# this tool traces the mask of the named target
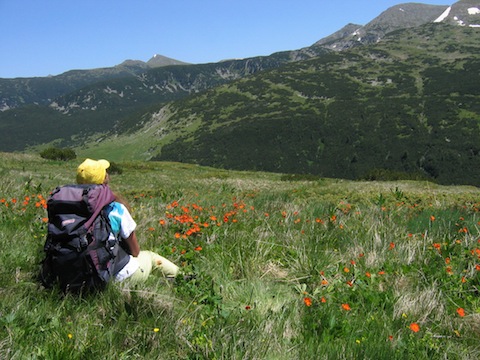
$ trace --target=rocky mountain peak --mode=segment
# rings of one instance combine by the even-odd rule
[[[159,67],[173,65],[188,65],[188,63],[187,63],[164,56],[163,55],[155,54],[152,58],[147,61],[147,65],[153,68],[154,67]]]

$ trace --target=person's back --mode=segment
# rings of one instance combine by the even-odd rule
[[[180,269],[168,260],[151,251],[141,251],[135,234],[136,224],[125,204],[121,203],[108,187],[109,177],[107,170],[110,165],[108,161],[86,159],[77,169],[77,185],[63,186],[54,191],[47,204],[49,217],[47,240],[45,246],[46,257],[43,266],[42,277],[45,285],[49,285],[52,281],[58,281],[64,291],[80,290],[88,288],[102,288],[112,278],[118,281],[129,279],[136,281],[144,281],[153,269],[160,269],[165,276],[175,277]],[[73,205],[73,210],[65,210]]]

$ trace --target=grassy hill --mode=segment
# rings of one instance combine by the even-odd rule
[[[129,359],[137,358],[208,359],[336,359],[340,356],[345,359],[470,359],[479,357],[480,322],[479,273],[479,189],[467,186],[441,186],[426,182],[403,181],[389,182],[358,182],[326,178],[292,181],[292,176],[271,173],[230,171],[186,164],[159,162],[117,162],[123,173],[112,175],[112,188],[130,200],[141,247],[157,251],[180,265],[185,272],[198,274],[194,281],[169,283],[160,276],[152,276],[144,285],[112,284],[106,292],[86,298],[62,296],[55,290],[42,289],[36,280],[46,230],[44,200],[56,185],[73,182],[77,162],[46,161],[36,156],[0,153],[0,180],[3,185],[0,200],[0,241],[3,250],[0,254],[0,357],[4,359],[32,358],[45,359]]]

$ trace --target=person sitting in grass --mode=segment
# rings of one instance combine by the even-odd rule
[[[154,271],[161,271],[165,277],[173,278],[177,276],[179,272],[179,267],[165,258],[154,252],[146,250],[141,250],[135,233],[136,225],[124,200],[119,196],[115,194],[115,201],[108,204],[106,208],[110,225],[116,238],[119,237],[124,249],[128,252],[128,262],[119,269],[115,269],[114,279],[117,281],[122,281],[127,279],[134,282],[140,282],[146,280],[149,275]],[[98,160],[86,159],[83,163],[78,166],[76,179],[78,184],[103,184],[108,185],[110,178],[107,170],[111,164],[106,160]]]

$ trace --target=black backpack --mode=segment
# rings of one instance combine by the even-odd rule
[[[51,287],[56,281],[64,292],[89,292],[93,290],[103,290],[109,281],[128,261],[128,254],[120,247],[118,238],[112,238],[110,224],[104,207],[113,201],[115,197],[109,187],[105,185],[67,185],[54,189],[47,202],[48,222],[48,232],[44,248],[45,258],[42,264],[41,280],[46,287]]]

